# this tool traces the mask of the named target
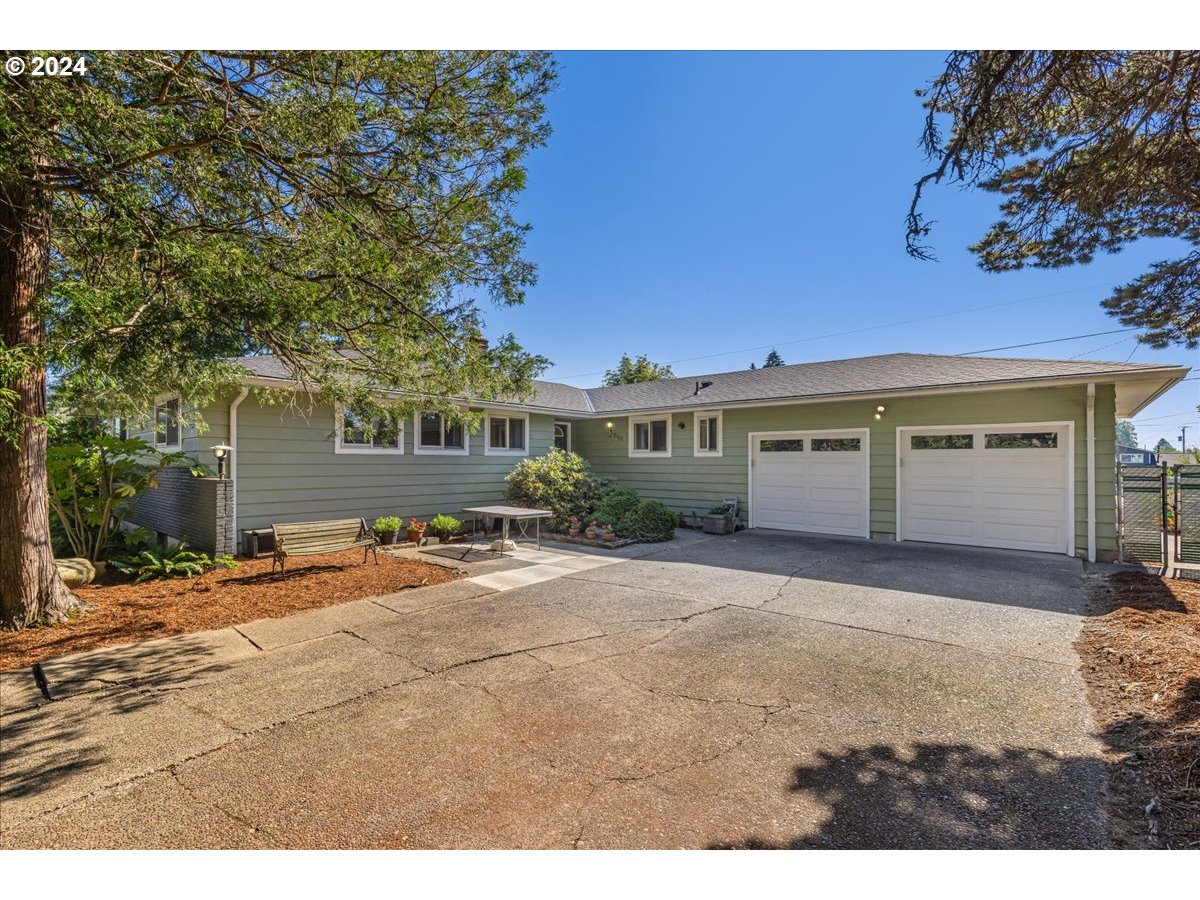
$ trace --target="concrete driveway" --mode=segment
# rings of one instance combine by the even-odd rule
[[[599,555],[552,551],[509,563],[467,563],[478,578],[227,630],[61,660],[44,666],[48,703],[26,672],[3,675],[1,806],[4,847],[1101,847],[1105,776],[1072,646],[1084,607],[1082,566],[1064,557],[808,537],[758,530],[719,539],[684,532],[675,542]]]

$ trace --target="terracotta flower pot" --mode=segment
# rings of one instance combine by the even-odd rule
[[[407,538],[409,542],[419,544],[421,540],[423,532],[419,530],[407,530]]]
[[[605,532],[604,537],[605,542],[615,542],[617,536],[614,530],[610,529]]]

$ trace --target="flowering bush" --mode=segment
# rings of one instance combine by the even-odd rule
[[[509,502],[522,507],[548,510],[552,513],[551,527],[560,531],[566,529],[572,516],[587,516],[592,510],[602,484],[591,471],[586,461],[576,453],[555,448],[543,456],[524,459],[506,476],[507,489],[506,495]]]

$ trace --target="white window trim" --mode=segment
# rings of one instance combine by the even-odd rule
[[[694,415],[694,455],[703,458],[723,456],[724,427],[723,422],[723,410],[710,410],[708,411],[697,411]],[[700,449],[700,430],[699,426],[701,419],[708,419],[716,417],[718,431],[716,449]]]
[[[573,435],[572,422],[564,420],[556,420],[553,422],[551,446],[555,447],[553,429],[561,426],[565,428],[566,440],[566,452],[571,452],[573,449]]]
[[[1143,462],[1145,458],[1143,453],[1120,453],[1118,457],[1119,462],[1127,464],[1139,464]]]
[[[633,457],[672,457],[672,437],[673,415],[668,414],[646,416],[628,417],[628,456]],[[642,450],[635,449],[635,425],[641,423],[649,423],[666,420],[666,451]]]
[[[464,456],[469,455],[470,431],[464,424],[463,429],[463,438],[464,446],[460,448],[430,447],[421,446],[420,418],[422,414],[437,412],[436,410],[419,411],[414,412],[413,425],[413,451],[415,455],[435,455]],[[439,413],[442,417],[442,439],[445,440],[446,418],[444,413]]]
[[[335,448],[335,454],[380,454],[403,455],[404,451],[405,431],[405,421],[401,418],[396,418],[399,431],[398,447],[378,447],[373,445],[351,444],[343,444],[344,420],[344,407],[340,405],[336,409]]]
[[[484,435],[484,456],[500,456],[525,457],[529,455],[530,433],[529,415],[525,413],[512,412],[497,410],[489,410],[485,412],[483,429]],[[506,420],[519,419],[524,420],[524,449],[493,448],[491,444],[491,422],[492,418],[501,418]],[[508,430],[506,425],[506,435]]]
[[[154,406],[154,411],[151,424],[151,432],[153,440],[153,445],[156,450],[169,452],[182,450],[183,424],[181,420],[184,409],[181,396],[177,395],[166,395],[156,399]],[[175,401],[177,405],[177,416],[176,427],[178,440],[174,443],[167,443],[165,432],[161,437],[157,429],[158,423],[158,408],[167,406],[171,401]]]

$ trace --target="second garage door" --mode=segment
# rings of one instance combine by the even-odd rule
[[[751,505],[752,525],[759,527],[842,535],[869,536],[869,459],[867,432],[859,430],[846,431],[814,431],[774,432],[751,435],[752,488]]]
[[[1056,422],[1035,425],[910,429],[900,430],[901,485],[900,538],[910,540],[1063,553],[1073,553],[1070,498],[1071,470],[1069,427]]]

